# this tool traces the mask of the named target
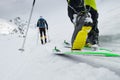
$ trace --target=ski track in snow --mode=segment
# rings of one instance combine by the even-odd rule
[[[100,57],[86,56],[81,56],[67,55],[63,55],[60,57],[63,57],[69,59],[70,61],[74,61],[79,64],[80,63],[85,63],[92,66],[97,68],[102,67],[106,68],[114,72],[118,75],[120,76],[120,70],[119,72],[120,68],[120,64],[118,63],[120,63],[120,59],[118,58],[114,58],[106,57],[108,58],[104,57]]]

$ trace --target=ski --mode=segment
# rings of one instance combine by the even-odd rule
[[[60,54],[64,55],[62,54],[69,55],[80,55],[93,56],[98,56],[111,57],[120,57],[120,54],[118,53],[111,52],[113,51],[105,48],[98,47],[96,48],[97,47],[93,48],[89,47],[84,47],[83,50],[71,50],[71,44],[69,42],[65,41],[64,41],[63,45],[64,43],[64,47],[63,48],[59,48],[55,46],[53,50],[54,55],[55,54],[62,55]]]
[[[70,50],[69,47],[66,51],[66,49],[58,49],[56,46],[53,50],[53,53],[59,55],[63,54],[62,55],[64,54],[69,55],[80,55],[93,56],[98,56],[111,57],[120,57],[120,54],[119,53],[115,53],[110,51],[102,50],[98,50],[94,51],[90,50],[80,50],[82,51],[78,50]]]

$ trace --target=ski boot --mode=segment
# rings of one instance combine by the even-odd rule
[[[84,48],[86,41],[86,40],[88,36],[88,34],[92,28],[91,26],[83,26],[82,28],[78,33],[74,41],[72,46],[72,50],[82,50]]]
[[[76,19],[76,23],[74,32],[72,38],[72,50],[82,50],[84,47],[85,46],[88,35],[89,32],[91,31],[93,22],[91,18],[91,15],[87,12],[83,12],[85,13],[79,14],[78,15]]]
[[[85,45],[85,47],[90,48],[94,49],[92,50],[97,50],[99,45],[97,44],[99,44],[98,35],[99,34],[94,35],[96,34],[93,35],[93,33],[91,36],[89,35]]]
[[[45,37],[45,43],[47,43],[47,39]]]
[[[41,44],[43,44],[43,40],[41,38]]]

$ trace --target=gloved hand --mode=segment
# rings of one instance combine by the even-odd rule
[[[48,30],[48,27],[45,28]]]

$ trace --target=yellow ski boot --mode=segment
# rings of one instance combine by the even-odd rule
[[[88,36],[88,34],[92,28],[91,26],[83,26],[82,28],[78,33],[74,41],[72,46],[72,50],[82,50],[84,48],[86,41],[86,40]]]

